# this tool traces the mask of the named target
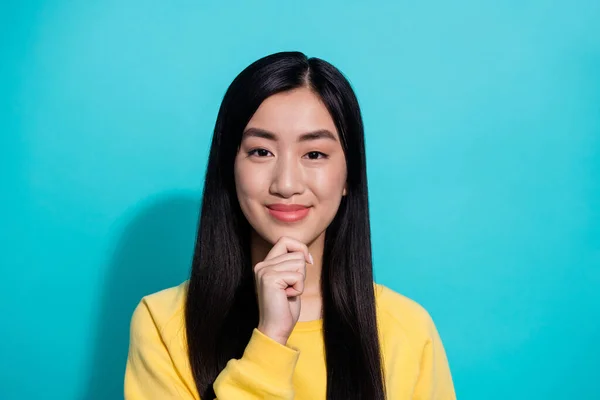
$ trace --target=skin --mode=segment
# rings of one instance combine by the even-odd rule
[[[325,231],[335,216],[346,190],[346,162],[339,135],[329,112],[318,96],[307,87],[272,95],[263,102],[246,126],[235,164],[235,179],[237,195],[242,211],[253,229],[251,245],[260,316],[258,329],[264,334],[285,345],[297,321],[320,320],[322,306],[320,282]],[[282,222],[271,215],[267,206],[273,204],[298,204],[309,207],[308,215],[299,222]]]

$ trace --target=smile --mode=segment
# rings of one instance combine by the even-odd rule
[[[297,222],[304,219],[308,215],[310,208],[305,206],[292,204],[293,205],[279,204],[273,204],[267,206],[269,213],[275,218],[283,222],[291,223],[292,222]]]

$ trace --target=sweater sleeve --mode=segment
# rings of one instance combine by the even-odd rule
[[[254,399],[285,400],[294,398],[292,379],[296,364],[299,356],[299,352],[277,342],[262,333],[255,328],[241,360],[234,359],[229,361],[226,367],[215,380],[213,387],[218,400],[243,399],[253,400]]]
[[[175,366],[160,331],[146,303],[142,301],[133,314],[131,323],[130,344],[125,376],[125,400],[145,400],[156,399],[167,400],[172,399],[195,400],[199,399],[194,383],[185,380]],[[297,351],[278,343],[255,329],[242,357],[230,360],[214,382],[213,386],[217,400],[258,399],[285,400],[294,398],[292,378],[299,355]]]
[[[431,318],[427,315],[428,323],[429,337],[423,348],[421,359],[419,375],[416,384],[413,395],[413,400],[456,400],[456,396],[447,357],[439,334]]]
[[[197,400],[196,391],[187,384],[175,366],[161,335],[160,329],[157,325],[146,302],[143,299],[134,312],[131,320],[129,352],[126,367],[124,387],[124,400],[176,399],[189,400]]]

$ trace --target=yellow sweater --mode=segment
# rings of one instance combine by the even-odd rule
[[[218,400],[286,399],[311,400],[326,399],[326,370],[320,320],[297,323],[285,347],[255,329],[241,359],[231,360],[217,378],[213,386]],[[376,306],[388,400],[414,399],[448,400],[456,398],[448,363],[442,343],[433,322],[426,310],[413,301],[381,285],[376,285]],[[170,399],[199,399],[188,361],[183,310],[187,283],[147,296],[140,303],[132,316],[130,345],[125,377],[125,400]]]

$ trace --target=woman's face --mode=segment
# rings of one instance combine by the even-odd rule
[[[263,102],[246,126],[235,163],[235,179],[237,195],[242,211],[252,227],[264,240],[273,244],[282,236],[288,236],[309,245],[322,235],[335,216],[346,189],[346,166],[345,157],[335,125],[327,109],[318,96],[306,87],[270,96]]]

